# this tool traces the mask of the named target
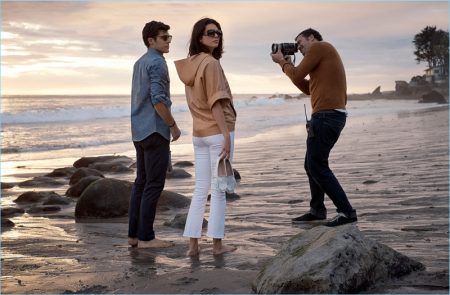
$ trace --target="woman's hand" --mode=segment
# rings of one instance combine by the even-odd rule
[[[228,133],[225,137],[224,135],[224,141],[221,153],[219,155],[220,158],[229,159],[230,157],[231,143],[230,136]]]

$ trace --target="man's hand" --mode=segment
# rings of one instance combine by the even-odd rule
[[[280,49],[280,47],[276,53],[271,53],[272,60],[276,63],[280,64],[285,61],[286,61],[286,60],[290,62],[290,56],[288,60],[284,57]]]
[[[174,126],[170,128],[170,130],[172,137],[172,142],[177,140],[180,137],[181,133],[181,132],[177,125],[175,124]]]

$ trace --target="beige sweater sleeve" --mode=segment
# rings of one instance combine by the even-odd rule
[[[222,99],[227,99],[231,100],[231,98],[228,90],[225,76],[219,61],[215,60],[208,63],[205,68],[203,77],[206,93],[208,106],[209,106],[211,110],[215,102]]]

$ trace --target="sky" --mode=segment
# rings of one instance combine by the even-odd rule
[[[214,18],[220,23],[224,34],[224,52],[221,63],[233,93],[248,94],[299,93],[299,91],[281,71],[280,67],[270,59],[271,43],[292,42],[298,33],[309,27],[319,30],[325,41],[332,43],[341,55],[347,75],[348,93],[368,93],[381,85],[381,91],[394,90],[396,80],[408,81],[414,76],[423,74],[428,64],[416,62],[412,40],[425,26],[433,26],[448,31],[448,17],[449,7],[447,1],[27,1],[1,1],[1,95],[63,95],[130,94],[133,63],[147,50],[142,40],[142,29],[146,22],[153,20],[161,21],[171,26],[169,33],[173,36],[170,52],[165,55],[169,70],[172,94],[184,94],[184,87],[177,75],[173,62],[186,57],[193,23],[204,17]],[[296,65],[302,59],[301,54],[296,54]]]

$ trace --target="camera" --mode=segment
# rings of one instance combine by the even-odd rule
[[[298,51],[297,44],[295,43],[284,43],[276,44],[278,43],[273,43],[272,46],[272,54],[275,54],[279,48],[284,56],[289,55],[293,55]]]

